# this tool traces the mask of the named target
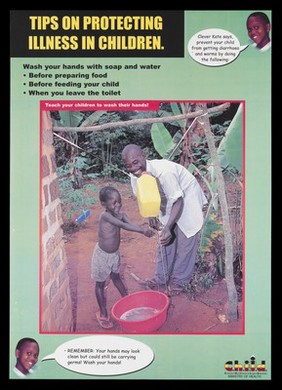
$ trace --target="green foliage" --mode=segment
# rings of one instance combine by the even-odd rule
[[[81,112],[73,111],[59,111],[59,117],[60,119],[55,122],[56,126],[69,127],[76,127],[80,126],[80,123],[84,120],[85,114]]]
[[[89,159],[89,158],[84,156],[83,153],[82,154],[78,156],[75,158],[75,162],[73,164],[69,163],[66,165],[72,165],[77,169],[80,171],[86,170],[86,171],[90,169],[90,167],[88,163]]]
[[[158,111],[158,115],[163,118],[169,116],[177,116],[183,114],[186,105],[185,104],[175,103],[167,103],[161,105],[161,109]],[[183,128],[185,124],[185,120],[183,119],[181,120],[176,120],[166,123],[170,123],[173,127],[174,126],[178,128]]]
[[[181,151],[180,143],[178,146],[178,144],[182,137],[181,131],[180,130],[176,132],[172,139],[173,142],[171,146],[165,153],[163,157],[165,159],[171,160],[173,161],[175,157],[177,157],[180,155]]]
[[[151,128],[151,135],[154,146],[157,151],[161,157],[165,157],[164,156],[167,152],[169,150],[174,146],[173,140],[169,132],[166,128],[163,123],[154,123]]]
[[[219,143],[217,152],[220,162],[221,167],[229,176],[234,178],[237,172],[242,173],[242,104],[240,104],[237,111],[232,120],[232,121],[227,123],[228,127],[224,135],[221,139]],[[215,183],[214,171],[214,167],[210,166],[208,170],[211,176],[211,181]]]
[[[91,174],[97,177],[105,177],[123,181],[128,181],[128,175],[124,174],[121,158],[121,150],[129,143],[134,143],[139,144],[142,149],[148,148],[149,153],[147,157],[154,158],[159,157],[157,153],[152,147],[152,140],[150,134],[150,124],[138,124],[131,127],[124,127],[120,126],[110,130],[87,132],[75,132],[70,131],[62,136],[79,147],[77,149],[66,141],[54,136],[54,143],[56,155],[56,161],[57,167],[62,167],[66,174],[69,168],[74,168],[84,176]],[[53,121],[53,125],[57,127],[69,127],[92,126],[121,121],[127,121],[131,119],[151,118],[156,116],[156,112],[138,111],[123,111],[111,112],[99,111],[52,111],[51,114]],[[73,160],[74,154],[77,154],[74,163]]]
[[[151,136],[153,143],[155,149],[162,158],[172,160],[176,157],[180,155],[181,149],[180,145],[177,144],[181,140],[182,134],[181,129],[184,124],[184,120],[178,121],[171,121],[165,125],[162,123],[154,123],[151,127]],[[183,114],[179,107],[177,103],[165,104],[166,110],[162,109],[158,113],[160,117],[172,116]],[[174,126],[174,133],[173,137],[168,129],[169,126]]]
[[[208,212],[206,218],[206,220],[201,233],[200,252],[202,255],[208,252],[212,252],[214,248],[215,242],[215,241],[220,239],[223,235],[223,229],[222,222],[217,216],[214,212]]]
[[[240,104],[238,109],[229,126],[225,134],[225,136],[220,143],[218,149],[218,153],[220,157],[223,167],[231,165],[235,167],[241,174],[242,170],[242,125],[243,127],[242,120],[243,122],[242,113],[242,104]]]
[[[105,123],[105,117],[106,119],[108,115],[106,111],[94,111],[96,112],[89,113],[89,115],[85,118],[84,119],[81,125],[84,127],[91,126],[95,125],[99,123]]]
[[[206,172],[206,170],[207,164],[210,158],[210,156],[207,143],[204,137],[196,136],[195,139],[194,143],[192,146],[191,160],[196,162],[198,168],[201,169]]]
[[[154,147],[158,153],[162,158],[172,160],[176,157],[180,155],[181,149],[178,144],[182,137],[180,131],[176,132],[172,138],[166,127],[161,123],[157,124],[153,124],[151,130],[151,135]]]
[[[179,104],[177,103],[172,103],[170,104],[172,111],[173,115],[175,116],[183,114],[185,108],[185,104],[181,104],[179,107]],[[180,128],[183,128],[185,124],[185,119],[181,119],[183,120],[178,120],[177,123]],[[181,105],[182,109],[180,108]]]
[[[126,131],[122,128],[115,128],[117,129],[106,131],[92,132],[87,135],[87,143],[85,143],[84,147],[90,157],[92,166],[94,167],[94,172],[99,173],[100,176],[110,178],[118,178],[121,174],[119,169],[118,164],[121,158],[120,153],[120,141],[126,137]]]
[[[87,184],[82,187],[78,189],[74,189],[71,181],[69,177],[61,177],[59,180],[59,188],[61,203],[62,201],[63,219],[65,221],[69,221],[75,219],[75,217],[89,207],[94,205],[97,201],[97,187],[92,184]]]
[[[198,287],[199,287],[201,291],[205,291],[211,288],[214,284],[214,278],[209,274],[211,273],[204,273],[200,275],[198,279]]]

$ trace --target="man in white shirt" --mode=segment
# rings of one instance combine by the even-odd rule
[[[203,207],[207,202],[204,193],[195,177],[182,165],[164,159],[146,160],[145,154],[139,146],[134,144],[130,144],[125,147],[122,152],[122,157],[126,169],[130,174],[132,188],[135,195],[137,180],[144,172],[148,172],[157,179],[161,197],[161,205],[160,209],[159,220],[163,226],[160,235],[160,243],[158,250],[155,277],[151,282],[152,288],[170,285],[170,290],[180,291],[187,286],[193,274],[199,242],[198,238],[198,234],[203,224]],[[150,227],[157,228],[157,220],[154,218],[149,218]]]

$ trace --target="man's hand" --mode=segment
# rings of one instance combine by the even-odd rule
[[[171,231],[167,228],[166,227],[161,231],[160,236],[160,241],[161,245],[165,245],[164,246],[169,244],[172,238],[172,236]]]

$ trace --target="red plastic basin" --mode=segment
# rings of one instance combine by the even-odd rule
[[[126,296],[117,301],[112,308],[112,316],[119,324],[122,330],[127,333],[137,333],[141,334],[146,333],[152,333],[160,328],[166,320],[168,307],[170,302],[168,296],[158,291],[146,290],[144,291],[140,291]],[[120,318],[128,311],[133,309],[144,308],[154,308],[157,312],[148,318],[137,320],[127,320]]]

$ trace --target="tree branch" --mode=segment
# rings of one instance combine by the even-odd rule
[[[148,118],[136,119],[125,121],[120,121],[112,122],[101,125],[94,126],[68,127],[53,127],[53,131],[60,132],[74,131],[79,132],[101,131],[102,130],[119,127],[127,127],[135,125],[145,124],[162,123],[180,120],[183,119],[192,119],[196,117],[201,116],[204,112],[202,109],[197,111],[179,115],[162,117],[160,118]],[[210,114],[221,111],[224,111],[230,107],[230,103],[225,103],[208,109],[208,114]]]

